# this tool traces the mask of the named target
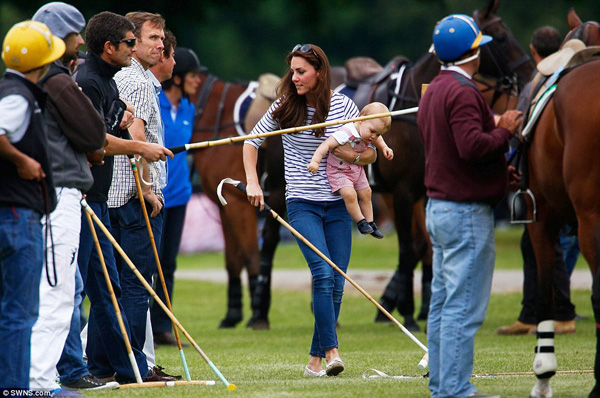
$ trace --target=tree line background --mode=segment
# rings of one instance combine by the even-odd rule
[[[413,61],[427,51],[431,43],[432,30],[438,20],[451,13],[464,13],[470,15],[487,4],[486,0],[243,0],[132,0],[126,1],[104,0],[71,0],[66,2],[78,8],[87,19],[100,12],[108,10],[120,14],[140,10],[159,13],[165,17],[168,27],[177,37],[178,45],[194,49],[203,64],[214,74],[225,80],[256,80],[259,75],[266,72],[282,75],[287,69],[283,59],[296,43],[315,43],[324,49],[333,65],[341,65],[349,58],[355,56],[370,56],[383,65],[397,55],[404,55]],[[582,21],[600,20],[600,1],[578,0],[564,1],[530,0],[526,1],[503,0],[498,12],[525,50],[533,31],[543,25],[555,26],[564,36],[568,31],[566,16],[569,8],[574,7]],[[31,17],[39,7],[48,2],[41,0],[0,0],[0,34],[2,38],[13,24]]]

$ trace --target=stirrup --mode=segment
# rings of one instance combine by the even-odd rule
[[[519,189],[514,195],[512,199],[511,208],[511,224],[527,224],[532,223],[537,221],[537,206],[535,197],[532,191],[528,188],[526,189]],[[527,195],[532,199],[533,208],[532,219],[528,219],[526,215],[523,215],[523,210],[519,211],[517,209],[517,198],[523,197]],[[523,207],[526,209],[526,206]]]

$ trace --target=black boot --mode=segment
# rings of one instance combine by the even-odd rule
[[[242,287],[240,278],[230,278],[229,282],[228,293],[228,309],[225,318],[220,322],[219,328],[231,328],[236,327],[237,323],[241,322],[243,318],[242,307]]]
[[[408,315],[404,317],[404,323],[403,325],[408,331],[413,332],[417,332],[421,331],[419,326],[412,315]]]
[[[364,235],[373,233],[374,232],[372,227],[371,226],[366,220],[367,219],[363,219],[357,223],[357,226],[360,233]]]
[[[369,224],[373,230],[372,234],[370,235],[378,239],[382,239],[384,236],[375,223],[376,222],[370,222]]]
[[[379,302],[384,309],[390,313],[392,313],[396,307],[397,303],[398,285],[399,274],[397,270],[389,282]],[[392,322],[382,311],[378,310],[375,320],[375,322]]]
[[[258,277],[250,278],[251,298],[251,302],[253,313],[251,319],[247,322],[246,326],[256,330],[269,330],[270,327],[268,317],[268,313],[271,299],[270,294],[270,276],[258,275]]]
[[[426,321],[428,317],[429,307],[431,296],[431,284],[432,283],[428,282],[423,284],[422,289],[422,298],[421,296],[422,303],[420,312],[417,319],[421,321]]]

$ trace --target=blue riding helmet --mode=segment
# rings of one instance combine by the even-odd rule
[[[458,59],[469,51],[477,48],[490,42],[493,38],[487,35],[483,35],[472,18],[463,14],[453,14],[446,17],[439,22],[434,29],[432,50],[441,61],[445,63],[450,63]]]

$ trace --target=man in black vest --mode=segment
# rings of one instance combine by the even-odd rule
[[[56,207],[56,199],[47,149],[47,139],[42,117],[42,109],[45,105],[45,92],[35,84],[49,71],[49,64],[61,57],[65,50],[64,42],[53,35],[46,25],[38,22],[26,21],[12,27],[5,37],[2,47],[2,57],[8,69],[0,83],[0,180],[0,262],[1,281],[0,286],[0,342],[0,369],[4,370],[0,383],[0,389],[29,389],[29,375],[31,348],[31,330],[38,316],[39,304],[39,287],[44,256],[41,220],[42,215],[48,215]]]
[[[55,382],[57,369],[60,375],[60,386],[67,389],[103,389],[118,388],[118,382],[104,383],[91,376],[84,361],[80,333],[81,329],[79,308],[82,300],[83,282],[75,260],[79,245],[81,221],[81,195],[90,189],[94,181],[85,153],[103,148],[106,135],[106,126],[91,102],[72,79],[70,67],[77,59],[79,47],[84,44],[81,33],[86,23],[85,18],[78,9],[71,5],[55,1],[44,5],[34,14],[32,20],[46,24],[53,34],[64,41],[66,48],[63,57],[51,64],[49,73],[38,83],[48,94],[47,106],[44,112],[44,120],[47,131],[50,157],[57,198],[57,207],[49,217],[53,239],[48,266],[44,268],[40,285],[40,307],[38,319],[32,330],[32,355],[30,374],[30,388],[59,392],[59,385]],[[44,218],[41,223],[46,227]]]

